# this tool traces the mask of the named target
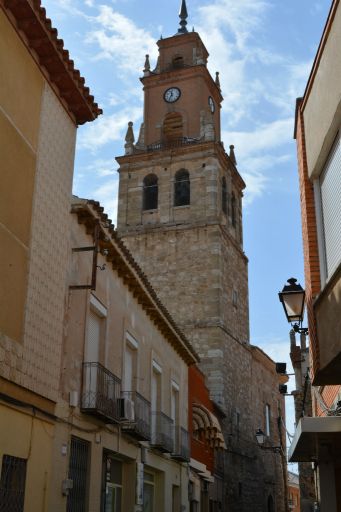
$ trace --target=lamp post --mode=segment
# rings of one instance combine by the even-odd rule
[[[288,322],[292,324],[294,331],[298,333],[308,335],[308,328],[302,327],[303,317],[304,313],[305,295],[305,290],[297,283],[297,279],[291,278],[287,280],[288,282],[279,293],[279,299],[283,306],[284,311],[287,318]]]
[[[257,442],[258,446],[262,449],[265,450],[270,450],[274,452],[275,453],[282,453],[282,447],[280,446],[267,446],[265,445],[266,437],[267,437],[263,431],[259,428],[256,432],[255,435]]]

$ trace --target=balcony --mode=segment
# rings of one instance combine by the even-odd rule
[[[189,462],[190,458],[189,435],[188,431],[182,427],[177,425],[173,427],[173,439],[174,443],[172,455],[172,458],[180,461]]]
[[[180,137],[178,138],[174,138],[174,139],[158,141],[147,146],[147,151],[152,151],[165,150],[186,146],[196,144],[200,142],[200,140],[195,138],[189,137]]]
[[[314,305],[317,333],[319,354],[318,366],[314,375],[313,384],[316,385],[340,384],[341,362],[341,318],[340,314],[341,302],[341,263],[316,300]]]
[[[158,411],[159,412],[152,412],[152,427],[151,446],[163,452],[173,453],[173,420],[163,413]]]
[[[127,392],[125,391],[121,393],[120,405],[120,414],[122,425],[122,430],[127,433],[140,440],[150,440],[151,436],[151,429],[150,420],[151,416],[150,411],[151,410],[150,403],[142,396],[136,392]]]
[[[121,381],[113,374],[98,362],[87,362],[83,364],[83,381],[81,403],[81,410],[86,413],[94,415],[100,418],[107,423],[116,423],[120,421],[118,406],[118,399],[121,394]]]

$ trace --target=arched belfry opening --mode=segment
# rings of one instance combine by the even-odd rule
[[[182,55],[176,54],[177,55],[173,56],[172,63],[173,68],[177,69],[180,68],[184,67],[184,59]]]
[[[183,118],[181,114],[177,112],[173,112],[166,114],[163,124],[163,136],[164,142],[169,143],[183,137]]]
[[[158,208],[158,177],[154,174],[148,174],[143,181],[143,210],[150,210]]]
[[[175,176],[174,185],[174,206],[185,206],[190,204],[190,181],[189,172],[185,169],[181,169],[176,172]]]

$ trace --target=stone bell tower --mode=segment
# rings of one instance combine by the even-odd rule
[[[158,40],[159,56],[155,69],[151,69],[147,54],[142,81],[144,92],[144,118],[136,144],[131,122],[125,140],[125,155],[117,158],[120,168],[118,216],[118,232],[148,277],[159,297],[200,355],[202,369],[206,375],[212,398],[224,409],[228,407],[237,382],[234,376],[238,363],[240,348],[249,342],[247,259],[242,247],[242,191],[245,185],[237,169],[233,146],[227,155],[220,137],[220,114],[222,98],[218,72],[214,80],[207,68],[208,53],[198,33],[188,32],[186,27],[187,9],[183,0],[180,15],[180,27],[176,35]]]
[[[248,288],[247,259],[243,251],[242,222],[242,194],[245,184],[238,171],[233,145],[226,154],[221,138],[220,117],[222,99],[218,72],[213,79],[207,68],[208,53],[198,33],[186,30],[187,4],[182,0],[180,28],[175,35],[158,41],[159,58],[153,71],[147,55],[141,80],[144,91],[144,117],[137,142],[134,137],[133,126],[130,122],[125,141],[125,155],[118,158],[119,176],[118,232],[149,279],[159,297],[193,345],[200,357],[200,368],[205,374],[211,397],[224,413],[223,430],[226,444],[223,512],[263,512],[268,497],[276,489],[274,480],[279,471],[271,454],[265,464],[253,434],[262,422],[264,403],[277,403],[275,371],[266,355],[249,344]],[[270,383],[265,385],[266,364],[274,374]],[[276,511],[283,511],[277,500]]]
[[[129,123],[125,141],[125,155],[118,158],[119,176],[118,232],[149,279],[157,294],[199,354],[201,371],[205,374],[211,397],[226,416],[222,424],[227,449],[224,453],[224,475],[219,477],[223,482],[222,512],[262,512],[266,510],[284,511],[285,457],[275,456],[271,450],[260,450],[255,440],[255,432],[260,427],[269,431],[269,441],[276,446],[283,437],[280,421],[284,399],[278,394],[278,378],[273,361],[263,352],[249,343],[248,286],[247,259],[243,251],[242,220],[242,193],[245,185],[238,171],[233,145],[226,154],[221,138],[220,117],[222,98],[218,73],[213,79],[207,68],[208,53],[198,33],[186,31],[187,4],[182,0],[179,30],[175,35],[158,41],[159,55],[156,67],[152,69],[147,55],[141,80],[144,91],[144,117],[137,142],[134,137],[133,124]]]

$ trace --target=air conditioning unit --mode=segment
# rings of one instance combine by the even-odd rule
[[[133,401],[127,398],[120,398],[119,400],[118,398],[119,411],[119,415],[121,420],[124,421],[134,421],[135,419],[135,406]]]

